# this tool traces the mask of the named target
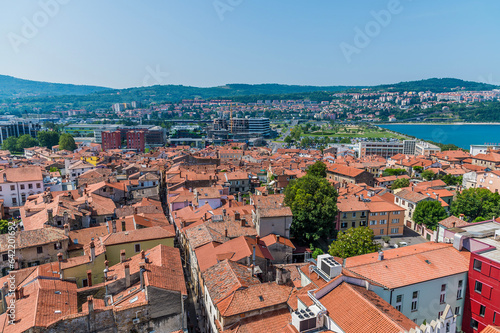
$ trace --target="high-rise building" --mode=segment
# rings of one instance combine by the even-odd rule
[[[268,137],[271,133],[270,122],[269,118],[248,118],[248,132],[251,133],[255,133],[260,134],[264,137]]]
[[[120,131],[115,131],[111,132],[109,131],[105,131],[101,133],[102,141],[102,147],[103,151],[106,151],[112,149],[120,149],[121,147],[121,135]]]
[[[127,149],[133,149],[140,152],[144,152],[145,148],[145,132],[143,131],[128,131],[126,135]]]
[[[27,121],[23,120],[19,121],[15,120],[5,121],[0,122],[0,144],[2,144],[4,140],[11,136],[18,137],[25,134],[28,134],[35,138],[36,138],[37,134],[41,127],[40,124],[34,123]]]

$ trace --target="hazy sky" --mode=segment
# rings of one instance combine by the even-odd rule
[[[277,83],[311,85],[368,85],[437,77],[455,77],[472,81],[500,82],[500,1],[422,0],[354,0],[266,0],[106,0],[0,0],[0,74],[41,81],[97,85],[119,88],[158,84],[180,84],[198,86],[214,86],[229,83]]]

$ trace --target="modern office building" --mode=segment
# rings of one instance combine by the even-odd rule
[[[253,139],[269,137],[271,133],[270,122],[269,118],[233,118],[229,120],[222,118],[218,118],[213,120],[212,126],[209,126],[207,130],[207,137],[215,141],[220,141],[222,142],[227,140],[240,141],[248,141]]]
[[[23,120],[12,120],[8,121],[0,121],[0,144],[3,144],[4,140],[11,136],[18,137],[25,134],[28,134],[35,138],[36,138],[38,132],[41,128],[40,124],[29,121]]]
[[[270,122],[269,118],[248,118],[248,132],[251,133],[255,133],[263,135],[264,137],[268,137],[270,135],[271,131],[270,126]]]
[[[442,150],[437,146],[426,142],[419,142],[415,140],[404,140],[403,142],[397,141],[382,142],[374,141],[363,141],[358,143],[359,156],[360,158],[368,156],[380,156],[386,158],[388,158],[398,154],[413,155],[422,155],[429,156]]]
[[[120,149],[121,147],[121,135],[120,131],[112,131],[114,132],[104,131],[106,132],[102,132],[102,150],[105,151],[112,149]]]

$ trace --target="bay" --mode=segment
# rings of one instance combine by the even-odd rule
[[[500,124],[387,124],[378,126],[404,134],[414,136],[420,139],[427,140],[447,144],[454,144],[466,150],[470,150],[470,145],[479,144],[500,144]]]

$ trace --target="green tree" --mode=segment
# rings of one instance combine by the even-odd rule
[[[315,163],[307,167],[306,171],[308,175],[309,174],[317,177],[326,178],[326,176],[327,166],[321,161],[316,161]]]
[[[285,137],[284,142],[288,144],[291,144],[293,142],[293,138],[289,135]]]
[[[38,132],[37,137],[41,146],[45,147],[50,149],[53,146],[58,145],[59,141],[60,134],[58,132],[54,131],[42,131]]]
[[[432,171],[430,170],[426,170],[422,172],[421,175],[423,179],[429,181],[435,179],[436,174]]]
[[[400,178],[395,180],[391,187],[392,190],[410,186],[410,184],[409,179],[405,178]]]
[[[18,151],[22,151],[26,148],[28,148],[33,147],[38,145],[38,141],[30,135],[28,134],[23,134],[25,135],[20,136],[17,141],[17,149]]]
[[[454,176],[450,174],[444,175],[446,176],[441,177],[441,181],[442,179],[447,185],[451,186],[455,185],[459,185],[462,183],[463,177],[461,176]]]
[[[306,243],[314,242],[321,238],[326,238],[330,236],[333,231],[337,213],[337,190],[325,179],[308,174],[305,176],[291,181],[285,191],[285,196],[284,203],[291,208],[294,217],[291,228],[291,235]]]
[[[17,152],[17,143],[18,139],[15,137],[11,136],[9,137],[3,141],[2,148],[4,150],[8,150],[11,152]]]
[[[374,231],[367,227],[358,227],[356,228],[350,228],[344,232],[340,232],[337,237],[337,240],[333,241],[329,247],[329,255],[345,258],[375,252],[381,249],[380,245],[374,241]]]
[[[59,141],[59,149],[62,150],[66,150],[73,151],[76,149],[76,145],[74,139],[70,134],[65,133],[61,135]]]
[[[325,253],[323,251],[321,248],[315,248],[312,254],[312,257],[315,259],[317,259],[317,256]]]
[[[388,168],[383,171],[383,175],[384,177],[389,176],[396,176],[401,175],[406,173],[406,170],[401,168],[395,168],[397,169],[392,168]]]
[[[9,225],[7,220],[2,220],[4,219],[0,220],[0,234],[4,234],[8,232],[8,229]]]
[[[411,168],[415,171],[420,173],[424,170],[422,166],[413,166],[413,168]]]
[[[489,219],[500,216],[500,193],[493,193],[489,190],[485,188],[472,188],[464,190],[460,193],[458,193],[456,199],[452,202],[450,210],[451,214],[458,217],[463,213],[468,222],[473,221],[480,217],[483,219]]]
[[[418,203],[416,207],[413,215],[413,219],[415,223],[419,224],[424,225],[429,229],[436,230],[439,222],[447,218],[448,214],[439,201],[433,201],[422,201]]]

